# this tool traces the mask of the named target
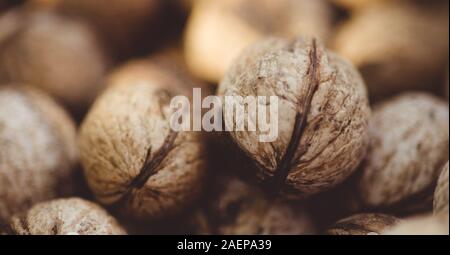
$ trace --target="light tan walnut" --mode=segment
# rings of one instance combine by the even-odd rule
[[[27,209],[35,203],[53,198],[65,192],[70,193],[70,187],[73,182],[74,169],[77,159],[75,125],[64,110],[49,97],[41,92],[28,87],[23,87],[15,84],[10,86],[0,85],[0,223],[7,221],[13,214]]]
[[[113,217],[109,215],[107,211],[96,204],[92,202],[78,198],[68,198],[64,199],[58,199],[40,203],[23,213],[15,215],[11,220],[6,232],[10,234],[23,235],[122,235],[127,233],[123,229]]]
[[[354,171],[365,155],[368,142],[368,124],[370,113],[364,82],[358,73],[350,63],[326,49],[314,39],[302,39],[289,40],[270,38],[259,42],[249,47],[235,62],[220,85],[218,94],[223,97],[274,96],[278,98],[277,114],[270,114],[266,108],[267,119],[274,118],[278,120],[278,131],[276,139],[272,142],[260,142],[261,135],[266,133],[257,128],[256,131],[230,131],[231,139],[260,167],[258,177],[265,182],[270,190],[276,193],[280,191],[289,197],[302,198],[330,189],[347,178]],[[244,113],[241,120],[226,113],[228,107],[224,104],[225,122],[237,123],[248,119],[248,112]]]
[[[449,125],[449,114],[448,105],[439,99],[425,93],[406,93],[376,106],[370,125],[371,144],[366,161],[362,168],[361,178],[358,184],[359,193],[364,204],[369,207],[386,208],[405,210],[409,207],[428,206],[427,201],[431,201],[435,186],[442,167],[448,161]]]
[[[435,189],[433,205],[434,210],[434,214],[445,213],[449,214],[449,184],[448,186],[449,180],[449,164],[447,161],[447,163],[444,167],[439,177],[436,189]]]
[[[96,101],[82,124],[79,136],[79,147],[87,181],[97,199],[103,204],[118,210],[130,218],[141,220],[154,220],[178,213],[193,201],[201,190],[205,168],[205,160],[202,134],[198,132],[177,132],[171,129],[169,124],[172,111],[168,105],[175,95],[183,95],[188,77],[181,77],[157,65],[146,64],[144,69],[133,64],[118,70],[110,75],[109,86]],[[123,71],[129,69],[134,75],[128,75]]]
[[[332,10],[326,1],[320,0],[219,0],[212,1],[207,0],[201,0],[193,2],[193,9],[187,25],[185,36],[185,51],[186,59],[189,69],[197,76],[211,82],[220,82],[232,62],[244,48],[258,39],[270,35],[292,37],[300,35],[315,36],[323,40],[327,40],[331,32]]]
[[[343,219],[339,221],[325,232],[328,234],[331,235],[377,235],[382,233],[391,227],[399,223],[401,220],[393,216],[382,214],[367,213],[365,214],[359,214]]]
[[[399,223],[382,234],[387,235],[449,235],[449,217],[448,212],[447,214],[431,215],[425,215],[412,217],[404,220]]]
[[[380,100],[386,97],[406,90],[417,89],[436,89],[432,87],[434,83],[438,84],[445,69],[448,59],[449,30],[448,23],[448,1],[443,1],[441,5],[419,6],[399,1],[387,1],[383,4],[372,5],[356,12],[338,31],[333,44],[335,51],[353,62],[361,72],[368,86],[370,98],[374,100]]]

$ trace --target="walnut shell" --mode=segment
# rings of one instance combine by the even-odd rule
[[[449,214],[449,184],[448,186],[449,178],[449,163],[447,162],[439,177],[436,189],[434,194],[433,209],[434,214],[445,213]]]
[[[410,206],[423,204],[432,194],[441,169],[448,159],[449,127],[449,114],[448,105],[439,99],[424,93],[406,93],[376,106],[370,124],[371,145],[361,175],[358,185],[359,193],[364,204],[369,207],[396,208],[402,210]]]
[[[76,111],[81,111],[88,106],[102,87],[102,79],[107,69],[108,61],[103,53],[95,35],[89,27],[82,23],[46,11],[32,12],[25,10],[12,10],[6,19],[11,30],[3,40],[0,31],[0,80],[26,83],[41,88]]]
[[[327,234],[332,235],[377,235],[382,233],[400,221],[398,218],[389,215],[381,214],[365,213],[367,214],[357,214],[339,221],[332,227],[326,231]]]
[[[431,215],[425,215],[412,217],[401,221],[401,222],[383,233],[385,235],[449,235],[449,217],[448,212],[447,214]]]
[[[233,61],[244,48],[258,39],[270,35],[291,37],[301,35],[316,36],[325,41],[331,32],[332,11],[327,2],[322,0],[280,0],[276,1],[268,0],[200,0],[194,2],[192,13],[188,21],[185,37],[185,53],[188,66],[195,75],[211,82],[219,82],[222,78]]]
[[[273,38],[261,41],[248,48],[235,62],[220,85],[219,96],[278,96],[278,102],[278,126],[278,136],[274,142],[259,142],[261,131],[233,131],[229,133],[233,140],[260,168],[259,178],[268,182],[268,187],[275,192],[282,191],[287,195],[298,198],[302,198],[329,189],[346,179],[356,168],[365,155],[368,142],[368,134],[367,129],[370,113],[364,82],[350,63],[326,49],[314,39],[298,39],[291,41]],[[232,121],[236,124],[236,116],[231,116]],[[249,117],[244,114],[243,119]]]
[[[235,177],[225,176],[217,183],[217,190],[216,194],[209,205],[207,213],[213,233],[229,235],[267,234],[271,235],[284,234],[290,235],[309,234],[316,233],[315,225],[305,206],[295,206],[282,201],[272,201],[262,193],[255,187],[243,182]]]
[[[371,99],[379,100],[391,95],[407,90],[416,89],[434,89],[433,84],[439,82],[448,60],[449,29],[448,24],[448,1],[439,6],[418,6],[397,1],[386,1],[386,4],[373,5],[356,12],[350,20],[345,23],[337,33],[334,43],[334,50],[354,63],[361,72],[367,84]]]
[[[23,213],[16,215],[12,218],[7,232],[18,235],[122,235],[126,233],[114,218],[105,210],[98,205],[89,201],[78,198],[68,198],[66,199],[58,199],[40,203]]]
[[[184,93],[183,86],[189,82],[181,77],[156,65],[147,65],[146,68],[133,69],[132,76],[118,70],[110,76],[108,88],[96,101],[82,124],[79,137],[79,147],[87,181],[97,199],[103,204],[117,209],[126,215],[138,220],[152,220],[177,213],[194,200],[201,188],[205,171],[204,149],[202,135],[198,132],[174,132],[169,126],[171,110],[169,104],[173,96]]]
[[[0,195],[0,223],[8,220],[10,216],[20,211],[27,209],[35,203],[53,198],[65,191],[70,192],[70,185],[74,171],[74,167],[77,161],[76,141],[75,139],[76,133],[74,124],[65,111],[48,96],[32,88],[15,85],[7,86],[2,85],[0,89]]]

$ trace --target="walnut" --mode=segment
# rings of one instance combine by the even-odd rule
[[[325,232],[330,235],[377,235],[382,233],[400,221],[398,218],[389,215],[381,214],[365,213],[367,214],[357,214],[339,221],[332,227]]]
[[[273,38],[261,41],[248,48],[235,62],[220,85],[218,94],[222,96],[278,96],[278,116],[273,116],[278,122],[278,138],[272,142],[259,142],[261,131],[233,131],[229,133],[233,140],[260,168],[258,177],[266,182],[268,188],[276,193],[280,190],[289,197],[301,198],[330,189],[347,178],[356,168],[365,155],[368,142],[368,124],[370,113],[364,82],[350,63],[326,49],[314,39],[298,39],[291,41]],[[232,118],[234,123],[239,120]],[[244,114],[243,119],[249,117]]]
[[[57,199],[37,204],[22,214],[15,215],[12,219],[7,229],[7,233],[19,235],[122,235],[126,233],[114,218],[105,210],[98,205],[89,201],[78,198],[68,198],[64,199]]]
[[[89,27],[82,23],[45,11],[33,12],[26,9],[10,11],[0,18],[0,27],[4,26],[10,30],[2,35],[0,28],[0,80],[24,83],[41,88],[78,113],[85,109],[102,87],[101,80],[106,71],[108,63],[107,57],[103,53],[95,35]]]
[[[200,0],[194,2],[192,13],[188,21],[185,36],[185,53],[188,66],[195,75],[211,82],[219,82],[222,78],[234,59],[246,47],[258,39],[270,35],[290,37],[301,35],[316,36],[326,41],[331,33],[332,11],[326,0],[280,0],[276,1],[268,0]]]
[[[189,77],[182,77],[157,65],[148,64],[139,69],[134,63],[131,67],[128,65],[110,75],[108,88],[96,101],[82,124],[79,137],[79,148],[88,184],[96,197],[101,203],[118,210],[127,216],[139,220],[154,220],[178,213],[193,201],[201,190],[205,168],[205,162],[203,140],[200,132],[175,132],[169,126],[171,110],[169,104],[172,97],[185,92],[184,85],[189,83]],[[132,72],[127,74],[126,69]]]
[[[358,185],[359,193],[364,204],[369,207],[385,208],[405,210],[409,207],[421,206],[426,205],[427,198],[431,200],[435,185],[441,169],[448,159],[449,127],[449,114],[448,105],[439,99],[424,93],[406,93],[376,106],[370,124],[371,145],[364,165]]]
[[[333,44],[336,51],[353,62],[361,72],[368,86],[369,94],[373,100],[379,100],[391,95],[404,91],[414,89],[434,89],[432,84],[438,84],[445,69],[448,59],[449,30],[448,23],[448,1],[444,1],[441,5],[420,6],[399,1],[387,1],[383,4],[372,5],[354,13],[350,20],[345,23],[337,33]]]
[[[449,163],[447,162],[439,177],[436,189],[435,189],[433,205],[435,214],[444,213],[449,213],[449,188],[448,184],[449,180]]]
[[[448,212],[447,214],[431,215],[424,215],[412,217],[404,220],[399,223],[382,234],[387,235],[449,235],[449,217]]]
[[[65,111],[48,96],[34,89],[17,85],[6,86],[2,85],[0,89],[0,195],[0,223],[7,221],[15,213],[27,209],[35,203],[53,198],[65,192],[70,193],[70,186],[73,180],[74,168],[77,161],[76,141],[75,139],[76,133],[74,124]]]
[[[306,206],[289,204],[282,201],[274,201],[267,197],[258,189],[240,180],[233,176],[221,176],[217,182],[215,195],[211,200],[210,204],[207,210],[207,214],[210,221],[210,227],[212,232],[216,234],[223,234],[227,235],[234,234],[286,234],[290,235],[297,234],[312,234],[316,231],[314,222],[311,216],[308,212]]]

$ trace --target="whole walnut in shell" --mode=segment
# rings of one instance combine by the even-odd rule
[[[365,213],[367,214],[359,214],[343,219],[339,221],[333,226],[326,231],[327,234],[332,235],[377,235],[382,233],[400,221],[398,218],[389,215],[381,214]]]
[[[406,93],[376,106],[370,124],[371,145],[365,162],[362,168],[361,177],[358,184],[359,193],[364,204],[369,207],[387,208],[405,210],[409,207],[427,205],[427,201],[431,201],[436,182],[442,167],[448,161],[449,125],[449,114],[448,105],[439,99],[424,93]]]
[[[119,69],[110,76],[108,88],[96,101],[82,124],[79,137],[79,147],[87,181],[95,196],[102,204],[115,208],[130,217],[139,220],[152,220],[177,213],[195,199],[201,188],[205,171],[203,140],[200,132],[177,132],[169,127],[172,110],[169,105],[171,99],[176,95],[183,95],[187,77],[181,77],[159,66],[150,64],[142,69],[132,67],[133,75],[128,75]]]
[[[127,233],[123,229],[113,217],[109,215],[107,211],[96,204],[89,201],[78,198],[68,198],[64,199],[57,199],[40,203],[23,213],[15,215],[11,220],[6,233],[20,235],[122,235]]]
[[[369,94],[373,100],[379,100],[391,95],[407,90],[416,89],[434,89],[432,85],[439,82],[448,60],[449,29],[448,24],[448,1],[444,1],[443,5],[420,6],[399,1],[386,1],[386,3],[374,5],[357,11],[339,30],[334,41],[334,49],[340,54],[352,61],[361,72],[368,86]]]
[[[299,38],[291,41],[273,38],[261,41],[248,48],[235,62],[220,85],[218,94],[223,97],[274,96],[278,98],[278,114],[274,116],[266,111],[270,118],[278,120],[278,135],[274,142],[260,142],[261,131],[230,131],[231,139],[258,165],[260,170],[258,176],[267,183],[268,188],[276,192],[280,190],[289,197],[302,198],[329,189],[346,179],[356,168],[365,155],[368,142],[368,134],[367,129],[370,113],[364,82],[350,63],[326,49],[314,39]],[[224,106],[224,118],[236,123],[240,121],[236,115],[228,117]],[[249,119],[246,112],[242,119]]]
[[[195,75],[211,82],[219,82],[233,61],[244,48],[258,39],[270,35],[290,37],[301,35],[314,36],[327,40],[331,32],[332,10],[326,1],[320,0],[219,0],[212,1],[205,0],[194,1],[192,13],[189,19],[185,36],[185,53],[188,66]]]
[[[48,96],[32,88],[15,85],[10,86],[0,85],[0,198],[0,223],[8,220],[13,214],[26,209],[38,202],[50,199],[67,192],[71,192],[70,185],[73,181],[74,167],[77,161],[75,125],[64,110]]]
[[[433,215],[431,214],[412,217],[401,221],[401,222],[389,229],[382,234],[387,235],[449,235],[449,217],[448,213],[446,214]]]
[[[295,206],[282,201],[274,201],[267,197],[258,189],[240,180],[233,176],[222,176],[217,182],[216,189],[207,210],[208,219],[210,219],[210,229],[213,233],[229,235],[238,234],[286,234],[290,235],[299,234],[312,234],[316,231],[314,222],[311,216],[308,212],[306,206]]]
[[[84,110],[102,87],[102,78],[106,71],[108,62],[93,31],[83,23],[63,17],[47,11],[33,12],[25,9],[11,11],[0,19],[0,23],[5,22],[10,30],[7,35],[2,35],[0,30],[0,80],[26,83],[41,88],[77,112]]]
[[[435,190],[434,196],[433,207],[434,214],[445,213],[449,214],[449,184],[448,186],[449,180],[449,164],[447,161],[447,163],[444,167],[439,177],[436,189]]]

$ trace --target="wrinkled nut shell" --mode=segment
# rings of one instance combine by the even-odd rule
[[[449,235],[449,217],[448,213],[446,214],[417,216],[403,220],[382,234],[386,235]]]
[[[399,219],[393,216],[381,214],[358,214],[339,221],[331,228],[326,231],[327,234],[332,235],[377,235],[382,233],[400,221]]]
[[[432,195],[438,177],[442,167],[448,159],[449,127],[449,113],[447,104],[432,96],[422,93],[407,93],[392,99],[375,107],[374,113],[370,125],[371,145],[362,171],[362,175],[358,185],[362,200],[367,207],[389,207],[403,209],[414,204],[421,204]]]
[[[0,31],[0,80],[26,83],[41,88],[65,104],[74,109],[86,107],[94,98],[101,87],[102,78],[106,71],[108,64],[97,39],[88,26],[77,21],[68,19],[50,12],[28,12],[24,10],[13,10],[9,16],[7,26],[11,28],[12,23],[14,28],[8,32],[8,36],[2,36]]]
[[[23,235],[122,235],[126,233],[114,218],[107,213],[108,212],[96,204],[79,198],[69,198],[65,199],[58,199],[47,202],[39,203],[24,213],[13,217],[7,230],[10,234]]]
[[[148,69],[148,73],[139,77],[126,78],[124,72],[121,76],[111,75],[117,79],[109,79],[111,86],[97,99],[82,125],[79,138],[79,145],[82,162],[85,168],[85,173],[88,183],[98,200],[103,204],[114,207],[133,218],[143,220],[150,220],[162,217],[179,211],[192,201],[199,192],[204,174],[204,152],[201,138],[199,132],[174,132],[169,127],[170,113],[169,102],[175,94],[174,88],[183,86],[184,80],[163,69],[154,66]]]
[[[270,35],[290,37],[301,35],[316,36],[325,41],[331,33],[332,11],[327,2],[322,0],[280,0],[276,1],[268,0],[201,0],[194,3],[192,13],[188,21],[185,37],[185,48],[186,60],[189,68],[196,76],[212,82],[220,82],[232,62],[244,48],[258,39]]]
[[[35,203],[56,197],[63,190],[70,190],[68,183],[72,181],[73,168],[77,161],[76,143],[75,139],[76,133],[74,124],[65,111],[48,96],[28,87],[21,87],[16,84],[11,86],[0,86],[0,198],[0,223],[19,211],[26,210]]]
[[[261,170],[259,176],[263,180],[271,179],[282,183],[281,188],[274,185],[269,189],[281,189],[285,194],[298,198],[305,197],[331,188],[345,179],[353,172],[365,155],[368,142],[368,134],[367,129],[370,113],[364,82],[351,64],[323,47],[313,39],[298,39],[291,41],[273,38],[261,41],[248,48],[235,62],[220,85],[219,96],[278,96],[278,138],[273,142],[259,142],[260,132],[234,131],[230,132],[230,136],[237,145],[254,160]],[[298,146],[287,152],[288,145],[298,143]],[[287,178],[278,178],[288,170]],[[235,124],[237,119],[231,119]]]
[[[234,177],[225,177],[219,181],[217,186],[220,191],[210,204],[209,211],[209,218],[212,219],[211,225],[213,233],[229,235],[238,234],[286,234],[290,235],[299,234],[312,234],[316,231],[314,223],[305,206],[295,206],[279,201],[271,201],[267,198],[258,190],[254,187]]]
[[[410,3],[398,1],[390,1],[385,4],[375,5],[362,9],[354,14],[350,20],[339,29],[333,44],[336,52],[349,59],[361,72],[367,84],[371,100],[381,100],[388,96],[404,91],[414,89],[434,89],[432,84],[438,84],[448,60],[448,0],[440,6],[427,8],[416,6]]]
[[[433,206],[434,210],[433,209],[434,214],[445,213],[449,214],[449,184],[448,186],[449,180],[449,164],[447,161],[447,163],[442,171],[438,180],[438,183],[435,191],[434,198]]]

